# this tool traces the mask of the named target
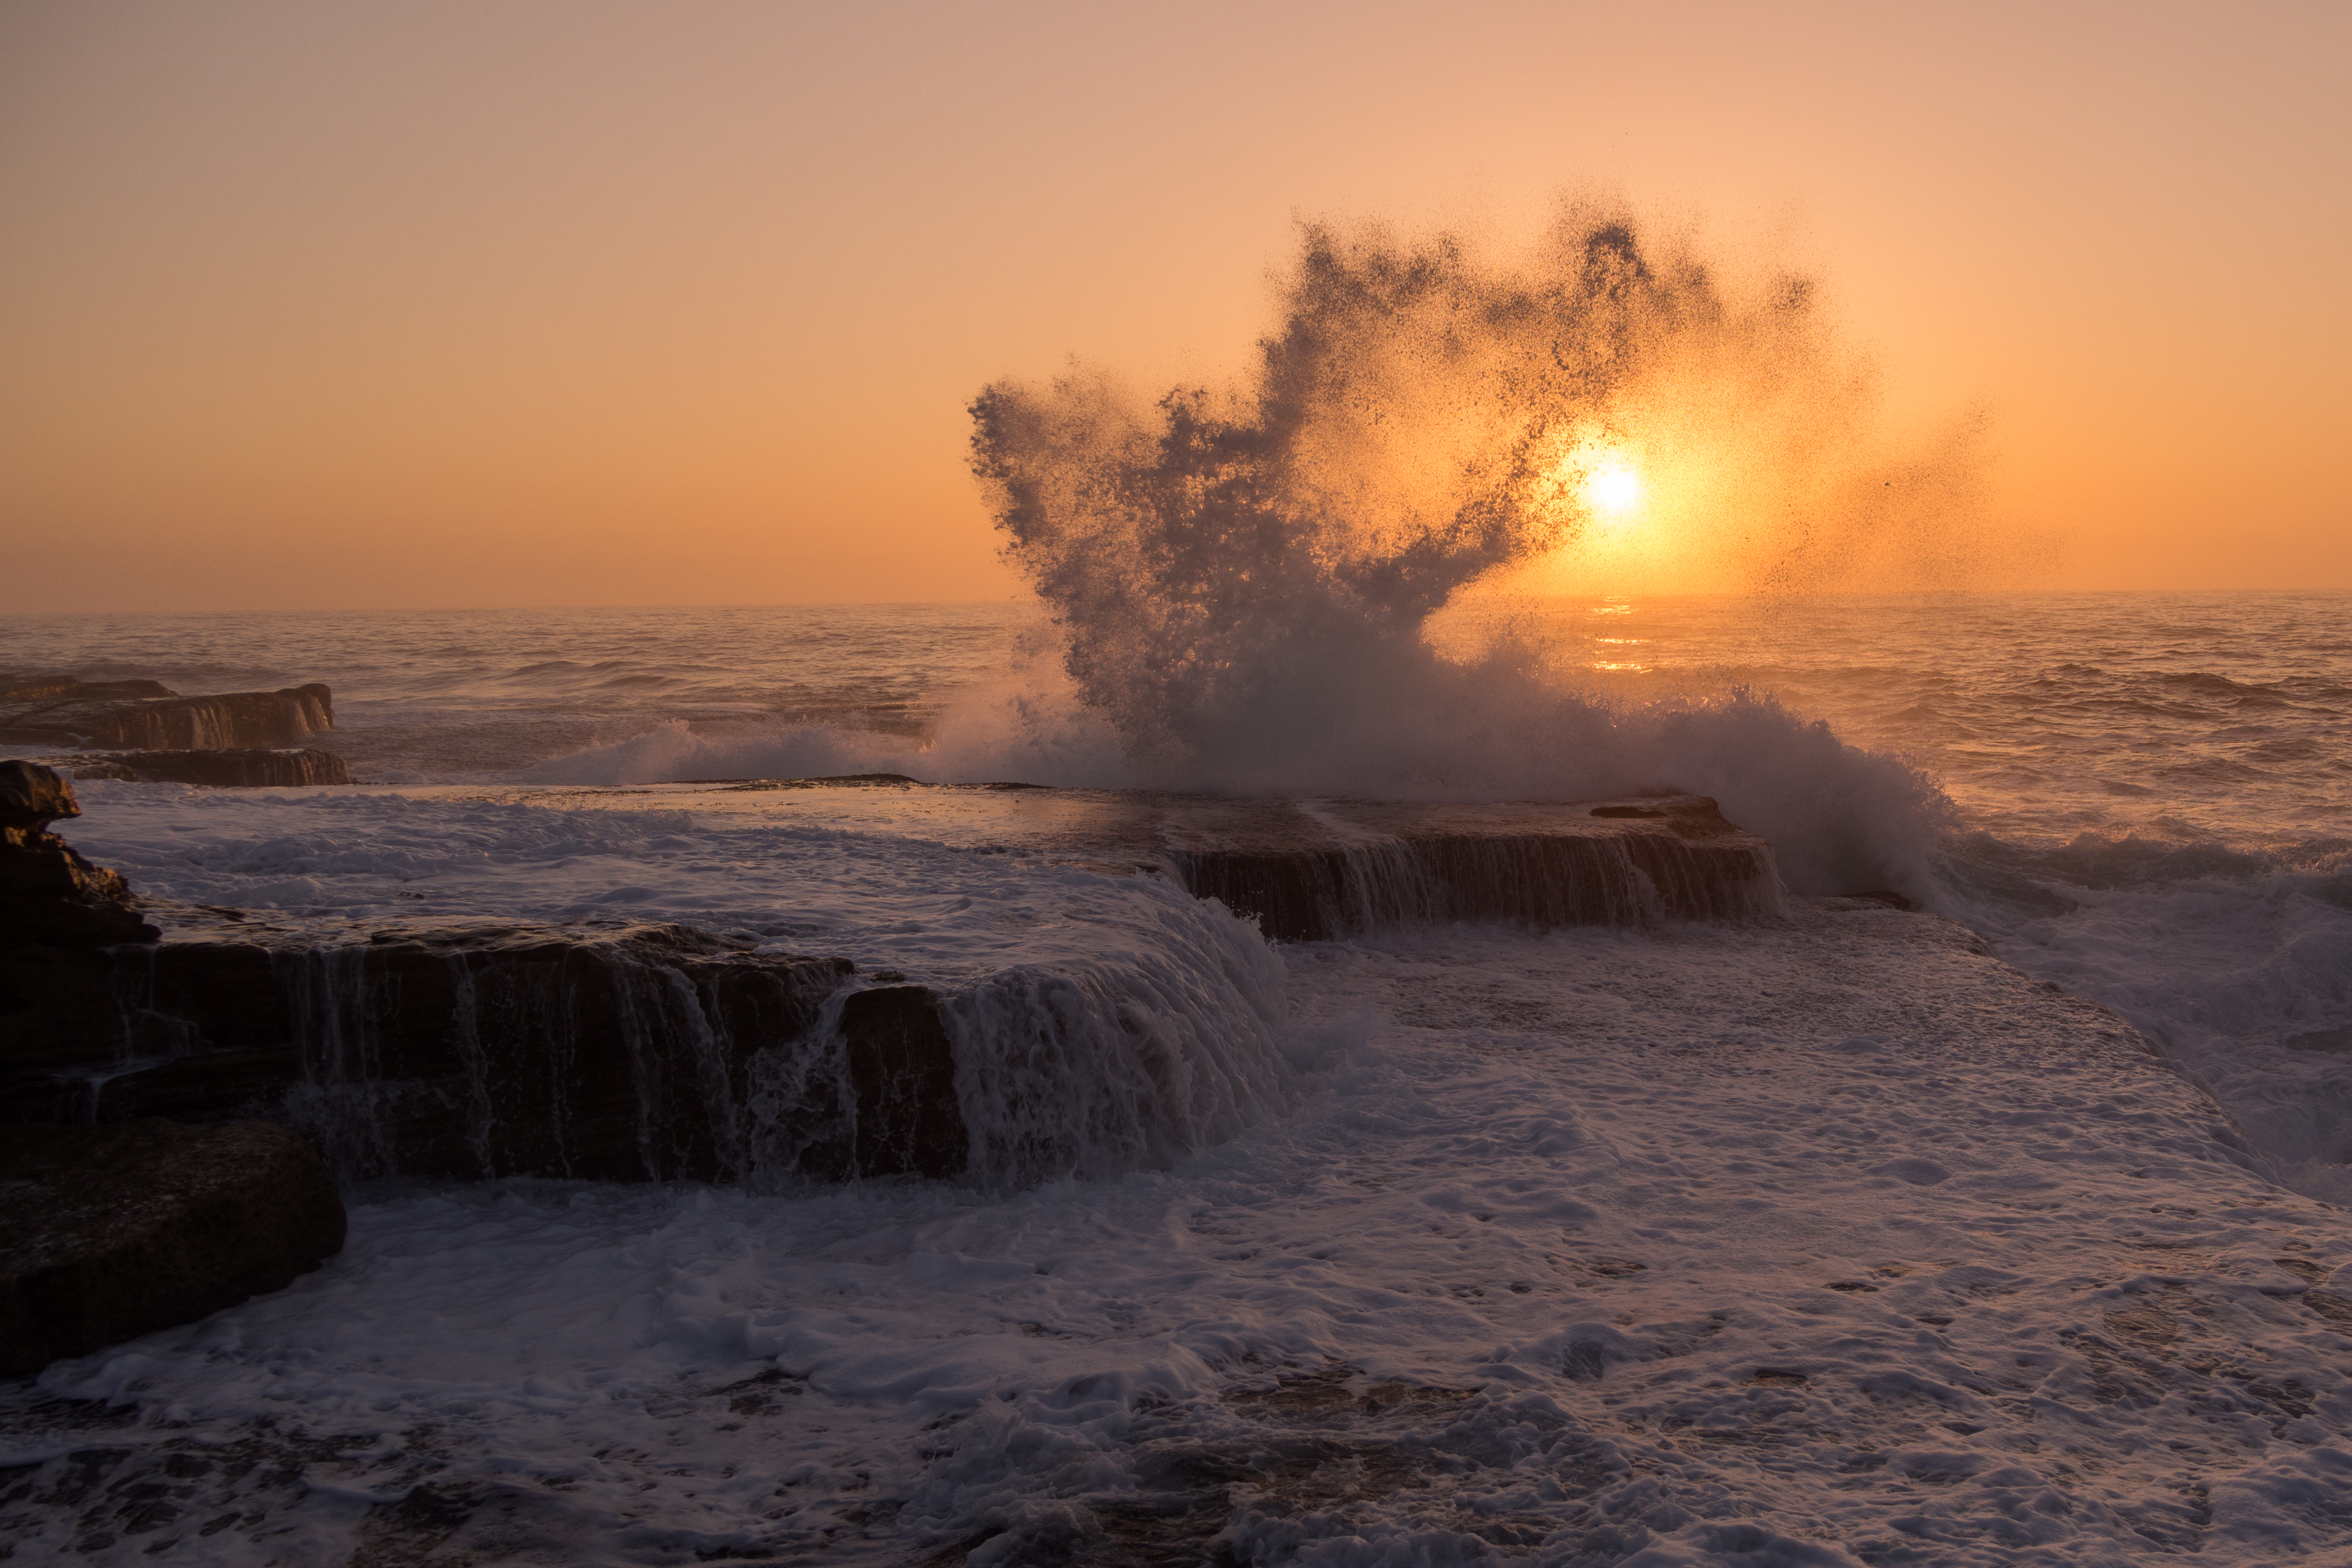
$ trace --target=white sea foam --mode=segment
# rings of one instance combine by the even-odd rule
[[[1861,907],[1805,910],[1787,927],[1538,936],[1465,931],[1288,950],[1296,1109],[1163,1169],[995,1195],[940,1184],[875,1184],[803,1196],[512,1181],[362,1196],[346,1253],[287,1290],[45,1373],[40,1394],[123,1402],[138,1417],[114,1427],[10,1390],[6,1461],[42,1466],[0,1508],[22,1556],[83,1547],[95,1563],[332,1561],[354,1548],[599,1564],[801,1551],[851,1561],[1085,1562],[1126,1542],[1216,1538],[1239,1559],[1328,1564],[1856,1563],[1909,1550],[1948,1563],[2142,1562],[2157,1542],[2226,1564],[2324,1560],[2346,1548],[2342,1342],[2300,1292],[2352,1256],[2336,1212],[2281,1193],[2248,1169],[2228,1127],[2103,1014],[2040,991],[1940,921]],[[152,1488],[136,1533],[103,1486]]]
[[[2302,1190],[2340,1203],[2352,1203],[2352,871],[2338,850],[2329,869],[2300,869],[2210,843],[2168,847],[2174,874],[2100,888],[2050,879],[2066,907],[2033,912],[1977,905],[1978,919],[2011,962],[2127,1016],[2227,1108],[2283,1178]],[[2128,844],[2109,847],[2113,860],[2145,863],[2149,857]]]
[[[1234,793],[1437,800],[1591,800],[1672,788],[1715,795],[1732,819],[1772,840],[1789,886],[1808,894],[1895,887],[1926,901],[1935,897],[1934,848],[1951,818],[1950,805],[1930,783],[1901,760],[1848,746],[1822,723],[1802,721],[1769,698],[1742,691],[1715,702],[1620,705],[1528,688],[1517,713],[1494,701],[1413,731],[1408,746],[1386,731],[1355,749],[1330,737],[1276,766],[1184,773],[1178,781]],[[1023,782],[1092,788],[1167,784],[1169,775],[1121,755],[1106,723],[1050,692],[950,713],[935,743],[820,726],[761,735],[700,735],[677,723],[538,767],[530,776],[536,783],[609,785],[717,778],[802,778],[897,771],[934,783]]]
[[[1492,628],[1436,626],[1425,650],[1306,668],[1251,697],[1254,730],[1212,713],[1218,742],[1172,763],[1122,752],[1114,726],[1049,668],[1014,686],[966,694],[930,741],[827,727],[767,736],[667,731],[581,754],[545,772],[578,783],[892,770],[934,779],[1139,784],[1454,798],[1569,798],[1669,784],[1716,795],[1731,818],[1772,838],[1791,888],[1810,893],[1886,888],[1974,925],[2023,968],[2120,1009],[2227,1105],[2282,1176],[2313,1194],[2343,1196],[2352,1152],[2352,1055],[2329,1045],[2352,1021],[2341,955],[2352,931],[2337,784],[2352,759],[2341,600],[2291,596],[2254,606],[2207,599],[2027,601],[2007,620],[1992,604],[1883,601],[1769,608],[1604,603],[1574,608],[1575,621],[1507,625],[1554,650],[1549,665],[1487,657]],[[1598,673],[1562,656],[1578,649],[1610,663],[1632,648],[1651,667],[1640,675]],[[1724,686],[1769,679],[1792,704]],[[1797,716],[1806,710],[1836,713],[1838,732]]]

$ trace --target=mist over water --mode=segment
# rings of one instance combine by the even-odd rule
[[[1661,702],[1612,699],[1567,679],[1540,641],[1508,623],[1443,653],[1426,634],[1431,618],[1465,592],[1576,554],[1617,524],[1594,486],[1608,476],[1647,492],[1643,529],[1679,534],[1697,578],[1784,589],[1952,570],[1967,542],[1971,469],[1959,451],[1898,452],[1875,432],[1867,369],[1837,342],[1809,282],[1785,275],[1738,289],[1685,243],[1650,245],[1624,216],[1570,205],[1525,261],[1479,260],[1456,241],[1310,228],[1252,376],[1224,391],[1182,386],[1147,405],[1083,371],[1040,388],[1000,382],[975,401],[974,468],[990,489],[1008,549],[1052,614],[1071,698],[1112,731],[1129,781],[1190,789],[1487,799],[1579,798],[1677,784],[1725,794],[1781,847],[1792,884],[1809,892],[1916,879],[1943,808],[1933,785],[1895,761],[1862,754],[1750,691]],[[1020,713],[1030,733],[1055,725],[1034,700]]]

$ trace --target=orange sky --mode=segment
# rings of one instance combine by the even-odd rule
[[[993,377],[1050,375],[1073,354],[1156,381],[1224,374],[1247,355],[1303,216],[1463,226],[1507,247],[1568,187],[1610,191],[1737,247],[1772,247],[1823,272],[1847,329],[1882,362],[1898,417],[1992,410],[2000,518],[2066,540],[2049,587],[2352,587],[2352,7],[2257,6],[1025,5],[1011,22],[966,5],[113,4],[16,1],[0,15],[0,611],[990,598],[1013,592],[965,464],[966,403]]]

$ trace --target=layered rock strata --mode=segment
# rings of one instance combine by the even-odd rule
[[[672,925],[275,932],[247,921],[190,910],[191,921],[158,944],[89,951],[26,948],[0,954],[0,1120],[92,1122],[161,1116],[195,1122],[260,1116],[309,1131],[347,1176],[486,1177],[523,1174],[617,1180],[757,1180],[961,1173],[970,1147],[958,1108],[952,1055],[934,994],[918,985],[861,986],[848,960],[775,956]]]
[[[612,792],[635,806],[647,800],[721,816],[849,826],[872,816],[858,795],[893,795],[887,810],[897,829],[960,847],[1019,854],[1102,871],[1163,873],[1198,897],[1217,899],[1277,941],[1319,941],[1402,926],[1465,921],[1536,926],[1604,924],[1637,927],[1670,921],[1774,918],[1784,900],[1771,844],[1726,820],[1713,798],[1675,792],[1581,803],[1430,803],[1203,796],[1151,791],[1056,788],[1005,784],[934,785],[893,773],[791,780],[718,780]]]
[[[281,1289],[342,1248],[347,1220],[331,1175],[310,1143],[289,1128],[250,1121],[205,1128],[146,1119],[104,1127],[33,1126],[11,1128],[0,1142],[0,1375],[29,1373],[58,1357],[84,1354],[142,1333],[198,1319],[252,1296]]]
[[[0,960],[0,1121],[94,1122],[161,1115],[195,1122],[260,1117],[304,1129],[346,1176],[490,1177],[511,1174],[768,1184],[795,1178],[1006,1173],[982,1156],[990,1126],[970,1127],[958,1079],[959,999],[833,958],[787,956],[674,925],[273,926],[236,910],[175,910],[168,940],[78,944],[26,925]],[[1705,796],[1668,795],[1575,805],[1398,805],[1026,790],[974,795],[1030,822],[1050,858],[1163,875],[1250,918],[1277,940],[1315,940],[1405,923],[1479,921],[1545,925],[1770,915],[1780,899],[1769,844],[1728,824]],[[1032,999],[995,1022],[1059,1042],[1069,1026],[1050,1002]],[[991,838],[1014,819],[989,805]]]
[[[270,749],[253,748],[204,751],[142,751],[86,753],[47,759],[50,765],[69,770],[76,779],[104,779],[129,782],[170,782],[217,787],[245,787],[339,785],[353,783],[346,760],[338,754],[316,749]]]
[[[175,751],[287,747],[334,727],[331,691],[324,683],[313,683],[276,690],[182,697],[152,681],[85,683],[68,677],[16,681],[0,693],[0,743],[49,748]]]
[[[1675,795],[1581,805],[1501,806],[1363,803],[1235,803],[1223,812],[1202,804],[1170,816],[1160,833],[1170,868],[1189,891],[1257,918],[1267,937],[1289,941],[1326,940],[1406,925],[1476,921],[1541,927],[1595,924],[1639,927],[1663,921],[1751,918],[1778,912],[1781,896],[1770,844],[1727,821],[1711,797]]]
[[[970,1152],[939,997],[919,985],[861,985],[848,960],[771,955],[677,926],[272,929],[237,910],[177,910],[170,939],[143,921],[127,886],[46,830],[81,813],[69,783],[42,765],[12,760],[0,769],[0,1121],[91,1124],[159,1117],[196,1123],[259,1118],[304,1130],[347,1175],[486,1176],[527,1174],[638,1180],[959,1174]]]

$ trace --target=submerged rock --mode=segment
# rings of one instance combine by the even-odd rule
[[[105,779],[130,782],[169,782],[219,787],[249,787],[339,785],[353,783],[346,760],[338,754],[316,749],[255,749],[192,751],[140,751],[91,753],[54,759],[55,763],[70,768],[76,779]]]
[[[159,932],[140,918],[126,882],[117,874],[93,865],[47,829],[51,822],[81,815],[70,784],[49,768],[20,760],[0,761],[0,950],[34,944],[68,947],[153,941]]]
[[[142,1333],[198,1319],[257,1294],[278,1289],[341,1249],[347,1221],[333,1180],[315,1148],[291,1129],[254,1121],[196,1128],[157,1119],[98,1127],[32,1126],[12,1128],[0,1142],[0,1375],[30,1373],[59,1357],[85,1354]]]
[[[0,698],[0,743],[62,748],[173,751],[285,747],[333,728],[331,691],[318,682],[273,691],[179,696],[150,682],[85,683],[67,678],[47,678],[12,685]]]
[[[1196,897],[1217,900],[1276,941],[1318,941],[1457,921],[1537,928],[1593,924],[1639,928],[1673,921],[1771,919],[1782,914],[1784,895],[1771,843],[1726,819],[1714,798],[1675,791],[1596,801],[1446,802],[1232,796],[1001,784],[934,785],[888,774],[706,784],[715,793],[776,792],[772,819],[803,817],[794,792],[819,796],[803,819],[835,825],[852,819],[853,805],[821,799],[848,788],[886,788],[907,795],[928,838],[992,853],[1012,850],[1101,874],[1161,874]],[[667,804],[683,805],[692,796],[671,793]]]

